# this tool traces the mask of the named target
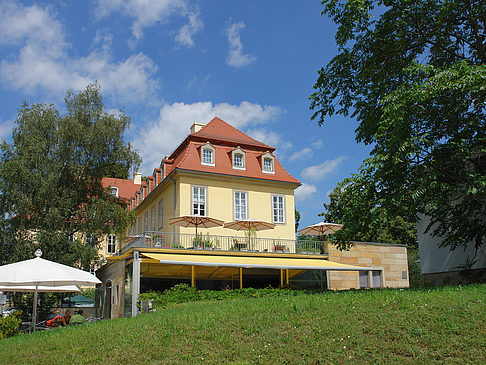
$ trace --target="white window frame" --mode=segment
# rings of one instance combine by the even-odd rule
[[[113,195],[113,196],[118,198],[119,196],[119,188],[115,186],[111,186],[110,189],[110,194]]]
[[[206,144],[201,147],[201,165],[210,166],[215,166],[215,149],[208,141]],[[211,161],[209,162],[204,160],[204,152],[206,151],[211,151]]]
[[[241,220],[248,219],[248,197],[249,195],[247,191],[242,191],[237,190],[233,191],[233,212],[234,220]],[[243,194],[244,198],[245,204],[241,204],[242,199],[241,198]],[[241,208],[245,208],[243,212],[242,213]],[[237,198],[239,202],[239,204],[237,204],[237,203]]]
[[[234,150],[232,152],[232,168],[236,170],[246,170],[246,160],[245,153],[239,146]],[[236,163],[235,156],[238,156],[236,155],[241,155],[242,159],[242,166],[237,166]]]
[[[155,203],[151,208],[151,231],[156,231],[156,216]]]
[[[191,187],[191,214],[194,215],[204,216],[208,216],[208,191],[207,186],[200,186],[194,185],[192,186]],[[203,202],[199,200],[201,195],[200,192],[204,190],[204,200]],[[204,205],[204,214],[200,214],[201,209],[201,205]],[[197,208],[195,208],[195,204],[199,204]],[[194,199],[196,194],[197,196],[197,200]],[[197,189],[197,193],[195,193],[196,188]]]
[[[111,255],[116,253],[117,240],[117,236],[114,234],[109,234],[107,237],[106,253]],[[110,250],[110,245],[112,248],[112,250]]]
[[[163,228],[163,199],[160,199],[158,203],[158,228],[161,229]]]
[[[286,222],[286,208],[285,195],[277,194],[272,194],[271,196],[272,218],[272,222],[276,224],[285,224]],[[275,206],[275,198],[277,199],[277,204],[281,203],[278,200],[281,199],[282,204],[282,208],[278,207],[280,206]],[[281,210],[281,215],[280,213]]]
[[[261,158],[262,168],[262,173],[271,174],[275,174],[275,158],[268,152],[264,153]],[[265,169],[265,159],[269,159],[271,162],[271,170]]]

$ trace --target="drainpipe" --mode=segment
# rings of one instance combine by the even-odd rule
[[[173,218],[177,217],[176,216],[176,183],[172,176],[172,172],[168,177],[171,182],[172,180],[173,184]],[[175,225],[173,225],[173,243],[175,246]]]

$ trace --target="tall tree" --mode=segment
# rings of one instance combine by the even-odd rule
[[[130,144],[124,141],[124,133],[129,126],[129,118],[123,113],[110,113],[105,111],[99,88],[95,83],[79,93],[68,92],[65,99],[66,113],[62,116],[55,106],[42,104],[23,105],[17,116],[11,144],[3,141],[0,146],[0,230],[1,264],[31,257],[36,248],[41,248],[44,253],[43,257],[67,264],[88,268],[96,254],[96,240],[88,240],[93,236],[114,232],[122,232],[128,224],[129,217],[124,209],[124,203],[103,188],[101,181],[103,176],[127,178],[130,169],[138,167],[141,160]]]
[[[383,1],[361,0],[325,0],[323,13],[328,14],[338,26],[336,37],[339,52],[320,72],[311,99],[311,108],[315,110],[313,117],[320,125],[331,115],[352,113],[359,123],[355,133],[357,141],[375,146],[365,165],[366,173],[372,178],[367,183],[375,186],[376,196],[383,211],[393,211],[399,204],[406,207],[410,213],[421,213],[431,217],[428,231],[443,238],[442,246],[449,246],[453,249],[473,242],[477,249],[486,241],[486,56],[486,6],[482,0],[393,0]]]

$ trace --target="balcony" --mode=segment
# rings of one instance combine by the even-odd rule
[[[175,249],[238,252],[257,252],[270,253],[316,255],[327,254],[327,243],[315,240],[291,240],[270,238],[244,237],[212,235],[176,233],[151,231],[138,236],[130,236],[126,238],[123,246],[122,251],[135,248],[152,248]]]

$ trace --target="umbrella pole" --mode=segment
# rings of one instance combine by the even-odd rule
[[[36,328],[37,307],[37,300],[38,290],[38,286],[37,284],[34,292],[33,309],[32,322],[33,328],[33,332],[35,332]]]

